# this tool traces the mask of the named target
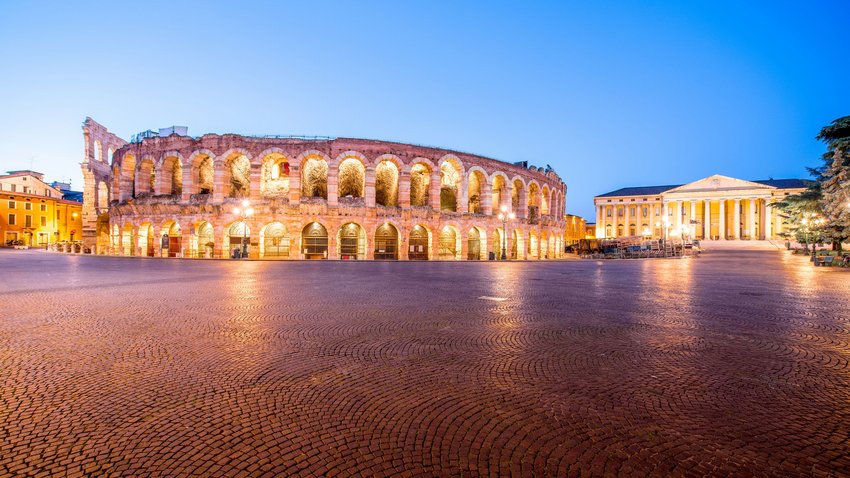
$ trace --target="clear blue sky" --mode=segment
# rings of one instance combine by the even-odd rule
[[[717,173],[748,179],[806,177],[805,166],[816,165],[824,147],[813,139],[821,126],[850,112],[850,66],[847,36],[850,1],[786,2],[513,2],[221,2],[38,2],[2,0],[0,6],[0,169],[40,169],[52,180],[69,178],[80,189],[83,148],[80,124],[89,115],[125,139],[135,132],[177,124],[189,126],[189,133],[306,134],[376,138],[438,146],[514,161],[527,160],[536,165],[551,164],[568,185],[567,211],[594,219],[592,196],[625,186],[684,183]]]

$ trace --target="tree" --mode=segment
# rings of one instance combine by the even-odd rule
[[[819,170],[818,182],[822,192],[821,205],[826,222],[824,232],[827,240],[831,241],[835,249],[841,249],[841,243],[850,237],[850,115],[837,119],[821,130],[817,138],[827,144],[827,153],[823,155],[824,165]]]

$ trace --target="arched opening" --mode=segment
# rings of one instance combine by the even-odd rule
[[[366,237],[365,232],[359,224],[353,223],[347,223],[342,226],[339,231],[338,236],[339,258],[343,260],[350,260],[365,259],[365,253]]]
[[[108,162],[112,162],[114,153],[113,149],[110,146],[107,150],[107,160]]]
[[[288,258],[290,251],[290,240],[285,226],[279,222],[272,222],[264,227],[261,231],[260,239],[261,253],[261,257],[268,258]]]
[[[161,194],[168,195],[175,195],[182,194],[182,166],[179,158],[171,156],[164,159],[161,167],[162,171],[160,175],[161,179]]]
[[[540,190],[537,184],[532,182],[529,186],[528,193],[528,204],[527,211],[528,209],[527,217],[530,222],[535,220],[539,218],[540,210]]]
[[[502,260],[502,248],[507,246],[503,243],[504,239],[503,231],[500,229],[496,229],[493,233],[492,240],[489,241],[489,246],[490,252],[492,259],[498,260]]]
[[[177,257],[181,254],[182,240],[181,230],[179,224],[173,221],[167,221],[162,229],[161,249],[163,257]]]
[[[237,249],[240,251],[241,257],[245,257],[250,252],[250,237],[251,233],[250,228],[244,221],[238,221],[231,224],[227,231],[227,236],[224,243],[228,244],[228,252],[232,255],[238,255],[234,253]]]
[[[445,161],[441,166],[441,188],[440,192],[441,210],[446,211],[453,212],[457,211],[457,203],[460,180],[460,168],[451,161]]]
[[[550,197],[549,198],[550,191],[548,185],[544,185],[542,191],[540,210],[541,215],[549,215],[550,213],[549,207]]]
[[[475,170],[469,173],[468,178],[468,184],[467,188],[468,192],[468,203],[467,205],[469,213],[477,214],[481,214],[483,206],[482,201],[482,191],[486,183],[484,176],[480,171]]]
[[[327,180],[328,166],[326,160],[319,158],[308,158],[304,163],[302,170],[302,196],[307,197],[319,197],[327,199]]]
[[[429,190],[431,171],[427,165],[421,163],[417,163],[411,168],[410,179],[410,202],[411,206],[418,206],[423,207],[429,205]]]
[[[527,259],[539,259],[539,247],[538,238],[536,232],[530,230],[528,240],[528,246]]]
[[[558,241],[554,234],[549,236],[548,246],[547,253],[547,259],[557,259],[559,256]]]
[[[637,229],[636,224],[633,223],[629,225],[629,236],[636,236],[637,234]]]
[[[376,177],[375,178],[376,183],[375,196],[376,204],[384,206],[398,206],[398,186],[399,170],[395,163],[388,160],[384,160],[379,163],[375,170]]]
[[[122,255],[127,256],[135,256],[134,239],[134,234],[133,225],[127,222],[124,226],[121,236],[121,245]]]
[[[469,230],[467,237],[467,260],[482,260],[486,249],[484,242],[484,234],[479,228],[474,227]]]
[[[284,155],[277,153],[273,153],[264,157],[262,163],[261,178],[261,193],[268,196],[285,195],[289,192],[289,178],[290,168],[288,160]]]
[[[152,160],[148,159],[143,159],[140,163],[137,181],[138,185],[136,193],[139,195],[149,195],[154,192],[155,184],[154,164]]]
[[[305,259],[327,259],[328,251],[328,234],[326,228],[322,225],[316,222],[312,222],[304,227],[301,234],[302,245],[301,247]]]
[[[365,192],[365,168],[359,159],[349,157],[340,162],[338,172],[338,197],[343,198],[347,197],[362,198]]]
[[[155,253],[153,231],[152,227],[148,222],[139,226],[138,237],[138,246],[143,256],[153,257]]]
[[[511,193],[511,203],[513,211],[519,211],[520,207],[520,201],[521,195],[523,191],[523,183],[518,179],[513,181]]]
[[[544,230],[540,235],[539,250],[539,258],[544,259],[548,258],[549,251],[548,247],[549,243],[547,234]]]
[[[194,158],[192,166],[192,180],[194,183],[192,194],[212,194],[214,190],[214,169],[215,171],[214,161],[209,155],[203,154]]]
[[[513,239],[511,249],[511,258],[515,260],[519,260],[523,259],[521,252],[524,251],[523,240],[523,236],[520,230],[516,229],[513,233]]]
[[[120,177],[121,175],[120,194],[120,200],[125,201],[135,197],[136,165],[136,160],[134,156],[129,154],[124,156],[121,164]]]
[[[500,175],[496,175],[493,179],[491,198],[492,210],[493,214],[498,214],[503,203],[505,197],[504,193],[506,188],[506,185],[504,177]]]
[[[617,227],[617,237],[624,237],[624,227],[622,224],[618,224]]]
[[[250,193],[250,160],[244,154],[234,153],[225,162],[225,169],[226,177],[224,182],[226,186],[226,197],[235,198],[247,197]]]
[[[97,207],[104,210],[108,208],[109,195],[108,191],[108,187],[106,182],[100,181],[97,187]]]
[[[611,224],[607,224],[605,227],[605,233],[604,231],[605,236],[603,237],[608,238],[612,237],[612,226]]]
[[[374,255],[375,259],[394,260],[398,260],[398,239],[399,237],[397,229],[391,224],[385,223],[376,230],[375,237],[375,248]]]
[[[409,237],[409,251],[408,256],[409,260],[429,260],[430,240],[430,233],[426,228],[420,225],[416,225],[411,230]]]
[[[451,226],[446,225],[441,231],[439,237],[438,257],[442,260],[457,260],[459,252],[457,231]]]
[[[104,159],[102,153],[102,146],[101,142],[96,140],[93,145],[93,152],[94,160],[97,161],[101,161],[101,163]]]
[[[197,247],[195,248],[198,257],[211,258],[214,254],[214,246],[215,242],[213,226],[209,222],[203,221],[198,225],[196,233]]]

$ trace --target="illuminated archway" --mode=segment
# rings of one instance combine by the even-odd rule
[[[322,225],[316,222],[308,223],[302,230],[301,237],[301,249],[305,259],[327,259],[328,253],[328,234],[326,228]]]
[[[446,211],[453,212],[457,211],[458,195],[461,177],[460,168],[451,159],[443,162],[440,168],[441,176],[441,185],[440,196],[441,210]]]
[[[386,206],[398,206],[398,186],[399,172],[398,168],[394,162],[387,160],[382,160],[375,169],[375,198],[376,204]]]
[[[410,176],[410,202],[411,206],[429,206],[429,190],[431,174],[431,170],[426,164],[420,163],[412,165]]]
[[[411,230],[409,237],[409,245],[408,260],[429,260],[430,242],[430,231],[422,225],[416,225]]]
[[[307,197],[319,197],[327,199],[327,179],[328,167],[327,163],[324,159],[316,157],[309,157],[303,164],[301,175],[302,185],[302,196]]]
[[[439,260],[458,260],[460,254],[459,239],[457,230],[453,226],[445,225],[441,231],[439,236],[438,253]]]
[[[285,226],[279,222],[272,222],[264,227],[261,231],[260,236],[260,249],[261,257],[270,258],[270,257],[281,258],[288,258],[290,254],[290,240]]]
[[[375,235],[374,259],[394,260],[398,260],[398,243],[399,237],[398,230],[392,224],[386,223],[377,228]]]
[[[358,224],[351,222],[343,225],[340,229],[338,235],[339,258],[343,260],[360,260],[365,259],[366,241],[366,237],[364,229]]]
[[[347,197],[362,198],[365,192],[365,168],[362,162],[358,158],[349,157],[340,162],[338,172],[338,197],[341,198]]]

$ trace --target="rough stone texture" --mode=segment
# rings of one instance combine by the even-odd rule
[[[500,263],[170,261],[0,251],[0,301],[0,475],[177,476],[181,475],[328,476],[824,476],[845,474],[850,467],[850,368],[850,272],[812,267],[804,258],[763,251],[716,251],[697,259]]]

